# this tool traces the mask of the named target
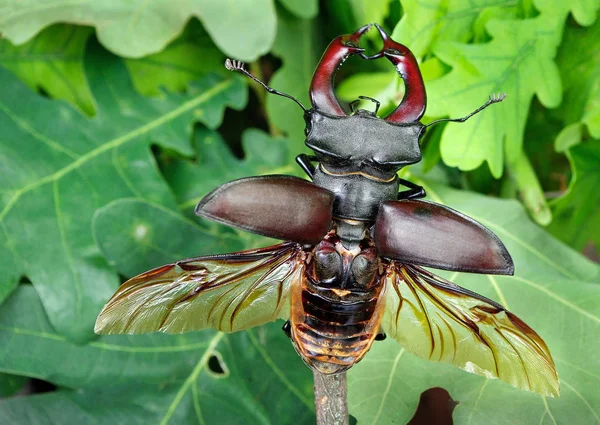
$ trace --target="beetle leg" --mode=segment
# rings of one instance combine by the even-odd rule
[[[397,196],[397,200],[403,200],[424,198],[427,195],[423,187],[415,184],[407,180],[402,179],[398,178],[399,182],[403,185],[410,188],[410,190],[399,192]]]
[[[315,171],[315,167],[312,165],[312,161],[317,161],[317,160],[316,156],[310,156],[305,154],[301,154],[296,157],[296,161],[307,175],[312,179]]]
[[[376,341],[382,341],[386,339],[387,337],[388,336],[384,333],[378,333],[375,338]]]
[[[352,34],[344,35],[336,37],[329,45],[325,51],[312,77],[309,94],[312,106],[317,110],[333,115],[340,116],[345,116],[346,114],[336,98],[333,86],[335,73],[346,59],[351,55],[364,53],[364,49],[358,47],[359,40],[362,35],[370,29],[370,24],[360,28]]]
[[[282,327],[282,331],[285,333],[287,337],[291,339],[291,324],[289,320],[287,320]]]

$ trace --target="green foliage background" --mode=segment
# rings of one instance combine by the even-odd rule
[[[311,376],[276,323],[233,335],[208,331],[177,336],[157,335],[96,337],[92,326],[101,307],[123,280],[158,265],[186,257],[267,245],[270,241],[193,217],[194,203],[219,184],[240,177],[270,173],[301,174],[293,158],[303,150],[303,116],[294,103],[267,95],[259,88],[223,69],[225,56],[245,60],[253,72],[308,105],[307,90],[315,65],[330,38],[370,22],[379,22],[413,50],[421,63],[429,95],[426,121],[445,116],[458,117],[481,105],[492,92],[507,92],[507,99],[464,124],[438,126],[423,140],[424,162],[401,172],[426,187],[430,200],[445,203],[479,220],[500,236],[516,261],[515,278],[444,274],[448,278],[504,304],[534,327],[549,344],[561,379],[561,398],[547,399],[443,365],[417,360],[392,341],[380,342],[349,375],[350,413],[362,424],[406,423],[413,414],[421,391],[433,386],[444,386],[459,403],[454,415],[456,424],[600,424],[600,301],[599,268],[578,251],[597,259],[600,233],[600,0],[345,0],[141,1],[0,0],[0,302],[0,411],[1,424],[259,424],[314,423]],[[342,68],[338,94],[348,102],[360,95],[377,97],[388,111],[402,96],[402,85],[387,61],[365,62],[351,59]],[[32,378],[51,382],[57,390],[39,395],[22,392]],[[371,52],[380,49],[375,33],[365,43]]]

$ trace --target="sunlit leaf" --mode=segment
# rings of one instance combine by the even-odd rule
[[[525,122],[532,97],[536,94],[544,105],[551,107],[558,106],[561,98],[561,87],[557,68],[553,60],[557,41],[561,28],[553,21],[545,21],[540,17],[532,20],[512,21],[491,21],[487,26],[493,38],[491,42],[477,45],[451,44],[439,44],[434,53],[454,68],[448,75],[427,84],[430,101],[427,115],[445,115],[461,117],[481,104],[493,93],[507,92],[507,99],[472,118],[465,124],[447,125],[441,143],[442,158],[446,164],[465,170],[472,170],[487,162],[493,175],[498,177],[502,174],[505,154],[508,162],[515,161],[521,152]]]
[[[233,2],[214,2],[199,0],[180,0],[165,2],[147,2],[143,0],[136,0],[125,2],[114,0],[99,2],[70,2],[66,0],[54,0],[47,2],[41,8],[37,0],[8,0],[0,8],[0,32],[15,44],[22,44],[28,41],[46,26],[59,22],[83,24],[95,27],[101,43],[112,52],[127,57],[141,57],[160,51],[181,32],[186,22],[193,17],[200,19],[217,46],[227,54],[246,61],[255,59],[269,50],[275,37],[276,23],[275,9],[272,0],[248,0]]]
[[[429,51],[433,45],[439,42],[467,42],[473,35],[473,25],[479,16],[487,12],[494,16],[510,17],[506,14],[515,16],[517,1],[513,0],[453,0],[449,1],[435,0],[426,0],[417,2],[409,1],[401,1],[404,9],[404,13],[401,20],[393,30],[392,38],[410,47],[415,55],[420,56]]]

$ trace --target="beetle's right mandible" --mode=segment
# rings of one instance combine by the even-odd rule
[[[375,59],[384,56],[394,65],[398,73],[403,80],[405,85],[405,94],[401,102],[395,110],[385,117],[386,121],[394,123],[412,123],[420,120],[425,111],[426,105],[426,96],[425,87],[417,61],[411,51],[404,45],[393,40],[389,36],[379,25],[375,24],[383,40],[383,47],[381,52],[368,58],[369,59]]]

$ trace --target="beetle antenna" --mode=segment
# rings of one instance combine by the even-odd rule
[[[250,78],[258,83],[263,86],[268,93],[274,94],[291,99],[295,102],[306,112],[307,110],[298,99],[290,95],[276,90],[268,86],[263,82],[245,69],[245,65],[242,61],[233,60],[228,58],[225,62],[225,66],[228,70],[241,73]]]
[[[446,118],[435,120],[425,125],[425,128],[441,122],[465,122],[474,115],[480,112],[492,104],[502,102],[506,97],[506,93],[501,93],[503,94],[497,93],[499,94],[494,94],[490,95],[489,100],[484,104],[469,114],[461,118],[453,119]]]

